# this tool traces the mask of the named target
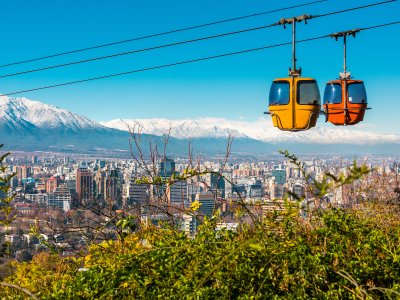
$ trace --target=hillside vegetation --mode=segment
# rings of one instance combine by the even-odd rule
[[[45,252],[38,255],[29,263],[14,263],[15,274],[5,280],[28,290],[43,299],[238,299],[345,299],[400,298],[400,221],[394,207],[378,207],[369,205],[357,210],[345,210],[330,208],[315,214],[309,221],[299,217],[297,208],[288,208],[284,214],[272,214],[261,223],[251,227],[244,226],[238,232],[213,230],[218,219],[205,221],[195,239],[189,239],[182,232],[169,228],[150,227],[128,236],[123,240],[103,242],[90,247],[87,254],[79,258],[63,258],[58,255]],[[4,288],[0,293],[2,298],[27,297],[23,292],[15,288]]]
[[[11,261],[6,267],[9,275],[0,284],[0,299],[251,299],[400,299],[400,207],[397,200],[385,202],[365,199],[345,208],[339,208],[322,202],[323,197],[333,188],[343,187],[358,181],[372,170],[355,164],[344,173],[335,176],[327,173],[320,182],[311,179],[296,156],[282,152],[293,164],[297,165],[310,185],[309,189],[315,197],[313,207],[306,209],[303,199],[294,197],[297,201],[285,201],[280,210],[271,210],[249,223],[244,222],[234,231],[223,229],[217,230],[221,214],[217,211],[211,219],[205,217],[195,237],[190,238],[168,221],[157,226],[140,224],[129,215],[117,221],[118,238],[100,241],[95,239],[75,255],[65,256],[49,245],[47,250],[36,254],[30,262]],[[11,209],[12,196],[2,198],[1,223],[7,229],[13,221]],[[6,168],[2,163],[7,154],[0,157],[0,180],[6,183],[13,175],[5,176]],[[178,176],[173,176],[173,180],[185,180],[191,176],[199,174],[194,170],[187,170]],[[239,202],[235,214],[244,216],[250,212],[243,202]],[[194,216],[199,208],[199,203],[193,202],[190,209]],[[9,195],[9,185],[0,185],[3,195]],[[7,242],[4,248],[0,257],[7,256]],[[376,189],[372,189],[373,195],[385,196]]]

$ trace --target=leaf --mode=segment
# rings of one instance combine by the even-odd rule
[[[248,245],[250,246],[249,247],[254,250],[261,251],[263,250],[263,248],[260,244],[256,244],[252,243]]]

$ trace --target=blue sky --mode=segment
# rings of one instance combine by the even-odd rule
[[[117,118],[166,118],[177,119],[203,117],[216,117],[251,120],[263,117],[262,112],[266,110],[268,91],[272,80],[276,77],[285,77],[290,63],[290,45],[242,55],[81,84],[19,95],[71,110],[96,120],[109,120]],[[310,1],[210,1],[159,1],[51,0],[31,1],[13,0],[2,3],[2,17],[0,21],[2,31],[1,64],[69,50],[208,22],[303,3]],[[36,73],[1,79],[0,89],[2,93],[146,67],[290,41],[290,30],[279,27],[269,29],[122,57]],[[398,57],[400,46],[400,24],[390,27],[362,32],[354,39],[349,39],[348,64],[353,76],[366,81],[370,107],[373,107],[361,129],[400,134],[399,111],[400,61]],[[118,52],[131,50],[269,24],[277,21],[282,17],[290,17],[304,13],[319,14],[376,2],[356,0],[352,1],[331,0],[315,5],[161,37],[149,39],[12,67],[0,68],[0,74],[4,74]],[[313,20],[298,26],[298,39],[306,38],[359,27],[363,27],[400,20],[400,1],[390,4]],[[317,78],[322,92],[326,81],[336,78],[342,66],[342,44],[330,38],[298,45],[298,58],[304,76]],[[318,124],[325,126],[322,118]]]

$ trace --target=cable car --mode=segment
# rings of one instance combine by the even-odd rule
[[[364,117],[365,111],[367,108],[367,97],[364,82],[360,80],[346,79],[340,79],[331,81],[326,84],[324,95],[324,108],[327,122],[340,126],[343,125],[354,125],[362,121]]]
[[[330,36],[337,40],[339,37],[343,37],[344,43],[344,62],[343,67],[344,71],[340,73],[339,79],[330,81],[326,84],[323,101],[324,105],[324,112],[326,116],[326,121],[338,126],[349,125],[354,125],[364,120],[365,111],[368,109],[367,104],[367,96],[364,82],[360,80],[351,79],[350,72],[347,71],[346,58],[346,50],[347,36],[355,36],[359,31],[359,29],[351,30],[333,34]]]
[[[295,77],[289,77],[287,78],[280,78],[274,80],[270,89],[269,100],[269,112],[271,115],[274,126],[282,130],[293,131],[307,130],[315,126],[319,115],[320,107],[320,95],[318,86],[316,80],[311,78]]]
[[[288,131],[298,131],[307,130],[315,126],[320,112],[321,103],[318,85],[316,79],[301,77],[301,69],[296,69],[296,41],[295,36],[296,30],[296,22],[305,21],[312,17],[307,15],[303,15],[299,17],[285,19],[281,19],[280,24],[292,24],[292,58],[293,68],[289,70],[289,77],[285,78],[279,78],[274,80],[271,86],[269,96],[269,111],[265,113],[272,116],[273,125],[281,130]]]

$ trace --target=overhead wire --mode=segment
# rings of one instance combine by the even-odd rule
[[[98,57],[90,58],[82,60],[74,61],[61,64],[55,65],[34,69],[1,75],[0,74],[0,78],[11,77],[24,74],[37,72],[47,70],[63,67],[95,61],[133,54],[143,52],[175,46],[180,45],[201,41],[232,35],[253,31],[264,29],[280,25],[279,23],[274,23],[268,25],[250,28],[237,31],[230,32],[199,38],[177,42],[166,44],[145,48],[129,51],[112,54]]]
[[[296,5],[284,7],[272,10],[260,12],[242,16],[225,19],[192,26],[176,29],[171,30],[163,32],[146,35],[118,41],[106,43],[78,49],[57,53],[35,58],[14,62],[4,64],[0,66],[0,68],[21,64],[42,60],[86,51],[91,50],[107,47],[120,44],[162,36],[201,28],[219,24],[260,16],[291,9],[308,6],[319,3],[329,1],[327,0],[319,0]]]
[[[374,29],[378,28],[385,27],[393,25],[400,24],[400,21],[395,21],[393,22],[382,24],[366,27],[360,28],[361,31],[365,31],[367,30]]]
[[[397,0],[387,0],[389,1],[384,1],[365,5],[354,8],[345,9],[332,12],[323,14],[315,15],[314,14],[313,18],[317,18],[322,17],[329,16],[342,13],[356,10],[361,9],[367,8],[383,4],[386,4],[392,2],[397,2]]]
[[[1,96],[7,96],[24,93],[47,89],[70,85],[86,82],[98,80],[108,78],[143,72],[157,69],[161,69],[170,67],[192,63],[209,60],[236,55],[258,51],[273,48],[284,46],[293,44],[291,42],[287,42],[278,44],[249,49],[233,52],[221,54],[200,58],[160,65],[139,69],[122,72],[94,77],[62,83],[51,85],[35,88],[13,92],[8,93],[0,95]],[[373,29],[380,28],[400,24],[400,20],[388,23],[365,27],[356,29],[360,31],[365,31]],[[312,41],[329,37],[332,35],[328,34],[326,35],[299,40],[295,43],[300,43]]]
[[[265,29],[281,25],[280,21],[274,23],[262,26],[255,27],[229,32],[214,35],[192,39],[150,47],[128,51],[111,54],[103,56],[96,57],[75,61],[54,65],[33,69],[1,75],[0,74],[0,79],[10,77],[31,73],[54,69],[64,67],[95,61],[107,59],[149,51],[181,45],[186,44],[202,41],[224,37],[234,35]],[[398,1],[396,0],[387,0],[379,2],[361,6],[333,12],[320,15],[312,15],[311,18],[318,18],[351,11],[367,8],[374,6],[381,5]]]

